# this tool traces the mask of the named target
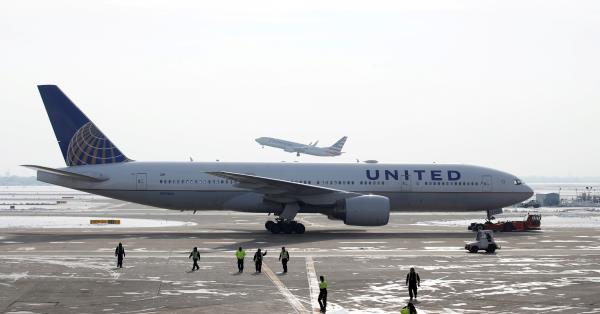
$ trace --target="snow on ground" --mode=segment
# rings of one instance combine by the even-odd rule
[[[160,227],[168,227],[191,226],[196,225],[196,223],[179,221],[167,220],[143,219],[121,218],[119,224],[90,224],[90,219],[118,219],[120,218],[91,217],[45,216],[0,216],[0,228],[25,228],[29,229],[34,228],[137,228]]]

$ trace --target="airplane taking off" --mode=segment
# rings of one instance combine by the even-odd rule
[[[272,213],[278,218],[265,224],[266,229],[274,233],[305,233],[304,225],[294,220],[298,213],[320,213],[349,225],[366,226],[382,226],[388,224],[390,211],[491,211],[526,200],[533,195],[532,189],[509,173],[479,166],[442,164],[290,163],[208,162],[142,162],[129,159],[55,85],[39,85],[39,90],[67,167],[57,169],[33,165],[23,165],[37,171],[37,180],[111,198],[157,207],[180,210],[227,210],[264,213]]]
[[[342,154],[341,151],[348,137],[344,136],[339,140],[331,146],[327,147],[317,147],[318,141],[314,143],[304,144],[293,142],[275,138],[267,137],[260,137],[254,140],[263,146],[268,146],[282,149],[287,152],[295,152],[298,157],[301,153],[316,156],[338,156]]]

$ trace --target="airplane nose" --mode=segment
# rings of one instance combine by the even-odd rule
[[[527,195],[528,193],[528,198],[532,197],[534,194],[534,190],[528,185],[524,185],[524,187],[526,191]]]

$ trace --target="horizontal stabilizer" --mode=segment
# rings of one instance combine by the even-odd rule
[[[99,182],[108,180],[108,178],[101,178],[88,175],[84,175],[67,171],[46,167],[42,166],[32,165],[22,165],[22,166],[30,169],[39,171],[56,175],[62,176],[73,179],[86,181],[93,182]]]

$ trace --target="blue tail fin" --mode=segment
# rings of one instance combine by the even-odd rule
[[[71,166],[91,164],[101,164],[116,163],[130,161],[77,107],[56,85],[39,85],[38,88],[67,166]]]

